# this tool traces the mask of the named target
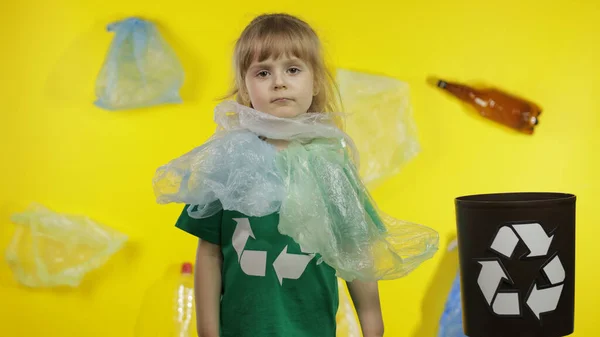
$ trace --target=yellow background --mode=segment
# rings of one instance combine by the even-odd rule
[[[434,337],[445,299],[456,270],[456,256],[445,252],[445,246],[455,233],[454,198],[463,194],[508,191],[563,191],[577,194],[576,336],[600,336],[598,325],[600,295],[596,271],[600,236],[598,211],[600,159],[599,110],[600,11],[594,1],[565,1],[536,3],[532,1],[363,1],[357,4],[347,1],[190,1],[124,0],[78,1],[59,0],[49,1],[4,1],[0,13],[2,55],[1,59],[0,188],[0,247],[6,248],[14,228],[8,218],[35,200],[59,212],[85,214],[130,236],[127,247],[77,289],[53,291],[29,290],[19,287],[5,263],[0,264],[0,335],[76,337],[132,336],[144,293],[168,267],[193,258],[196,240],[172,227],[181,208],[177,205],[160,206],[155,203],[151,183],[155,168],[206,140],[213,129],[212,110],[217,98],[226,92],[230,78],[230,53],[236,36],[255,14],[282,10],[303,17],[317,29],[335,66],[395,77],[409,84],[422,151],[396,178],[373,192],[381,208],[396,216],[432,226],[440,231],[442,246],[437,256],[405,279],[381,283],[386,336]],[[185,104],[134,111],[110,112],[94,108],[94,82],[113,35],[104,31],[107,23],[130,16],[141,16],[158,23],[163,34],[179,54],[186,71],[186,84],[182,91]],[[430,75],[472,83],[492,84],[533,100],[545,108],[534,136],[521,135],[479,118],[442,92],[425,84]]]

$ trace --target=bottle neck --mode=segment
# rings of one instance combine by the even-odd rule
[[[438,87],[449,92],[455,96],[464,100],[472,101],[478,96],[478,92],[476,90],[465,85],[455,83],[447,82],[440,79],[437,84]]]

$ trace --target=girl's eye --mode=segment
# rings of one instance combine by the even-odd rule
[[[293,67],[288,70],[291,74],[296,74],[300,72],[300,69],[295,67]]]
[[[268,72],[263,70],[263,71],[258,72],[257,75],[259,77],[264,77],[268,76]]]

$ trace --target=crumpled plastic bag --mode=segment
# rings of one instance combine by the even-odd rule
[[[308,252],[318,252],[326,263],[335,268],[338,276],[349,282],[355,279],[370,281],[400,278],[407,275],[436,253],[438,245],[438,233],[432,229],[422,225],[395,218],[379,210],[367,189],[361,182],[357,171],[348,156],[344,155],[342,147],[329,141],[314,140],[311,144],[303,146],[291,143],[285,151],[281,151],[276,161],[285,183],[286,192],[279,211],[279,232],[292,238]]]
[[[225,101],[215,108],[215,119],[219,124],[216,133],[207,142],[159,167],[153,180],[154,191],[158,203],[165,204],[172,202],[194,205],[192,217],[199,219],[209,217],[223,210],[234,210],[249,216],[259,217],[279,212],[278,232],[290,237],[308,252],[320,254],[322,260],[336,270],[336,275],[347,281],[357,280],[370,281],[403,277],[434,255],[439,246],[439,234],[431,228],[392,217],[380,211],[359,177],[354,162],[352,139],[334,125],[327,113],[307,113],[291,118],[282,118],[267,114],[231,101]],[[279,150],[273,145],[262,140],[260,136],[272,139],[285,139],[290,141],[287,147]]]
[[[153,23],[137,18],[130,18],[107,25],[107,31],[116,32],[102,68],[96,80],[96,98],[95,105],[103,109],[112,110],[132,109],[170,103],[178,103],[182,102],[179,92],[184,80],[184,71],[174,51],[163,38]]]
[[[455,278],[450,292],[448,296],[442,316],[439,323],[438,337],[466,337],[463,332],[463,330],[461,296],[460,281],[460,276],[458,273]]]
[[[85,274],[102,266],[113,254],[119,250],[127,239],[126,235],[104,226],[82,215],[64,215],[56,213],[38,204],[32,204],[26,211],[12,215],[11,220],[18,226],[6,252],[6,259],[17,280],[22,284],[29,287],[47,287],[64,286],[77,287],[81,282]]]
[[[420,150],[416,126],[412,114],[408,85],[396,79],[343,69],[338,69],[336,75],[344,110],[346,114],[345,127],[347,133],[351,136],[355,143],[361,158],[359,172],[365,184],[372,188],[384,180],[398,173],[404,165],[416,156]]]
[[[362,337],[360,326],[351,299],[348,294],[344,282],[338,278],[339,300],[339,306],[336,315],[336,337]]]

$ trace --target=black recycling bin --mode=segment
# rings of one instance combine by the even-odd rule
[[[575,241],[575,210],[576,198],[573,194],[524,192],[471,195],[458,197],[455,201],[460,270],[464,333],[470,337],[560,337],[570,335],[574,330]]]

